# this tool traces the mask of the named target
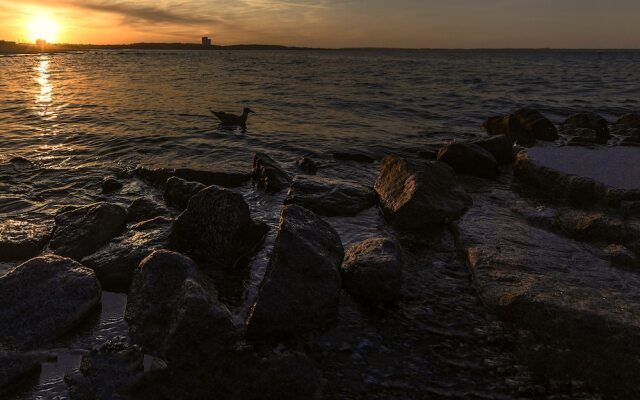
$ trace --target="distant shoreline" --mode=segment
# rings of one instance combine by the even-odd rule
[[[410,52],[431,51],[470,51],[505,52],[620,52],[638,52],[640,49],[588,49],[532,48],[395,48],[373,47],[331,48],[298,47],[275,45],[242,44],[222,46],[218,45],[204,46],[200,44],[178,43],[139,43],[115,45],[69,44],[51,44],[42,49],[35,45],[0,41],[0,54],[42,54],[97,50],[187,50],[210,51],[233,50],[265,50],[296,51],[398,51]]]

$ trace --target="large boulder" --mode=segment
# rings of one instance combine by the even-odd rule
[[[278,192],[288,187],[291,180],[289,176],[280,166],[277,162],[267,155],[263,153],[256,153],[254,156],[252,174],[253,179],[256,181],[259,188],[268,192]]]
[[[441,162],[426,162],[418,164],[395,156],[387,156],[382,161],[379,175],[375,184],[375,189],[379,196],[382,210],[387,220],[397,229],[408,230],[417,230],[439,226],[456,219],[465,213],[472,203],[471,197],[458,185],[454,170],[449,166]]]
[[[524,146],[530,146],[534,144],[536,140],[553,141],[558,138],[557,128],[545,117],[537,111],[525,108],[523,108],[509,115],[502,117],[493,117],[484,122],[483,127],[489,135],[506,135],[510,137],[517,143]]]
[[[375,193],[373,189],[350,181],[309,176],[297,176],[288,192],[285,204],[296,204],[304,207],[318,214],[325,216],[355,216],[360,212],[374,205],[376,197]]]
[[[472,143],[481,147],[493,155],[496,160],[499,164],[512,164],[515,159],[514,142],[511,137],[504,135],[497,136],[493,136],[485,138],[476,139]]]
[[[355,244],[347,250],[340,270],[343,284],[346,290],[356,298],[368,304],[376,304],[396,301],[400,296],[403,279],[402,275],[403,265],[401,254],[397,244],[388,238],[371,238]]]
[[[35,258],[24,263],[0,278],[0,340],[0,344],[28,348],[56,339],[66,333],[78,324],[101,302],[101,287],[93,271],[70,259],[57,256],[50,255],[43,257]]]
[[[52,237],[49,247],[53,252],[59,255],[79,260],[93,253],[123,231],[126,223],[127,214],[125,209],[115,204],[103,203],[99,203],[91,205],[76,207],[58,214],[55,219],[56,223],[56,228]]]
[[[238,260],[254,251],[262,241],[269,227],[262,222],[256,221],[251,218],[249,207],[240,194],[215,186],[211,186],[201,191],[191,199],[186,210],[178,217],[174,223],[170,237],[170,247],[214,267],[233,267]]]
[[[51,236],[52,227],[45,224],[39,224],[26,221],[7,219],[0,223],[0,261],[10,261],[25,260],[35,256],[41,251]]]
[[[289,205],[284,208],[280,216],[279,231],[265,276],[247,320],[247,332],[249,337],[259,340],[278,339],[322,326],[337,316],[341,282],[339,268],[344,256],[344,252],[340,238],[331,226],[312,212],[296,205]]]
[[[457,174],[476,176],[486,178],[493,178],[499,174],[498,164],[494,156],[482,147],[472,143],[455,142],[442,147],[438,154],[437,160],[445,163],[451,166]]]
[[[217,294],[211,283],[198,272],[196,264],[190,259],[180,254],[164,250],[157,250],[142,261],[135,272],[128,298],[125,318],[128,322],[131,336],[134,342],[143,346],[146,352],[173,361],[181,361],[195,356],[200,357],[211,356],[224,349],[236,340],[236,332],[228,309],[217,300]]]
[[[177,177],[172,177],[167,180],[164,194],[164,198],[167,204],[168,205],[178,209],[183,210],[187,208],[188,203],[191,198],[206,187],[205,185],[198,182],[190,182]]]
[[[173,220],[165,217],[156,217],[156,218],[132,225],[126,234],[118,237],[98,251],[82,259],[82,264],[94,270],[104,290],[125,293],[129,291],[133,272],[144,258],[148,256],[153,251],[167,246]]]

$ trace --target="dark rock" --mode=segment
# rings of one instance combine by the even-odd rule
[[[524,146],[532,146],[536,140],[553,141],[558,138],[557,129],[550,121],[537,111],[525,108],[519,110],[512,114],[502,117],[494,117],[490,118],[482,125],[489,135],[506,135],[512,138],[513,141]]]
[[[131,282],[133,272],[144,258],[156,250],[167,246],[173,220],[165,217],[157,217],[154,219],[145,221],[131,226],[129,231],[122,236],[116,238],[106,246],[93,254],[82,259],[82,264],[94,271],[105,291],[128,293]]]
[[[634,113],[630,113],[624,115],[617,120],[616,125],[619,126],[623,126],[629,128],[631,128],[640,129],[640,114]]]
[[[130,398],[129,392],[140,377],[144,370],[143,360],[144,356],[138,347],[128,347],[123,340],[114,340],[107,343],[100,348],[82,356],[79,371],[73,374],[67,374],[64,378],[69,390],[71,400],[124,400]]]
[[[600,116],[594,113],[579,113],[567,118],[561,127],[562,129],[562,133],[568,135],[574,135],[584,137],[589,137],[593,136],[597,141],[596,143],[606,143],[611,137],[607,121]],[[590,130],[595,133],[592,133],[587,134],[584,129]]]
[[[396,243],[387,238],[371,238],[352,246],[346,251],[344,260],[341,267],[341,274],[343,285],[348,292],[358,299],[369,304],[392,302],[398,300],[401,294],[403,265],[400,251]]]
[[[295,205],[285,206],[280,216],[279,231],[265,276],[247,321],[247,334],[257,340],[278,339],[322,326],[336,317],[341,285],[339,268],[344,256],[344,252],[340,238],[330,225],[310,211]]]
[[[129,325],[131,336],[135,343],[141,344],[148,353],[173,361],[188,360],[193,361],[193,357],[212,356],[233,343],[236,339],[237,332],[231,321],[230,313],[217,299],[216,291],[206,278],[198,272],[196,264],[190,259],[180,254],[159,249],[143,260],[135,272],[128,299],[125,317]]]
[[[451,166],[457,174],[466,175],[470,175],[487,178],[492,178],[498,175],[499,171],[497,162],[493,155],[486,150],[476,144],[460,142],[456,142],[447,145],[439,151],[437,160],[445,163]]]
[[[28,348],[45,342],[54,340],[72,329],[101,302],[101,287],[93,271],[68,258],[50,255],[33,259],[24,263],[0,278],[0,344],[5,344]]]
[[[115,192],[120,190],[123,186],[123,184],[117,180],[111,177],[107,177],[103,179],[102,184],[102,192],[106,194]]]
[[[381,207],[386,218],[394,227],[404,230],[416,230],[436,227],[458,218],[465,213],[472,203],[470,196],[459,186],[453,169],[446,164],[439,162],[426,162],[418,164],[393,156],[389,156],[382,160],[380,172],[375,185],[375,189],[379,196]]]
[[[256,181],[259,188],[268,192],[278,192],[288,187],[290,183],[290,176],[281,168],[277,162],[267,155],[262,153],[256,153],[254,157],[253,163],[252,178]]]
[[[268,229],[266,224],[252,219],[250,213],[248,205],[240,194],[215,186],[211,186],[201,191],[191,199],[186,210],[174,222],[170,239],[171,248],[189,255],[199,260],[206,260],[208,265],[213,265],[219,267],[233,267],[238,260],[254,251],[262,241]]]
[[[309,175],[315,175],[317,172],[317,166],[316,162],[311,159],[307,157],[303,157],[296,161],[296,165],[299,170]]]
[[[0,352],[0,396],[8,398],[8,394],[19,388],[23,383],[31,378],[36,378],[41,369],[41,364],[38,358],[32,354],[13,352]]]
[[[31,222],[8,219],[0,223],[0,261],[12,261],[25,260],[36,256],[43,248],[51,236],[52,227],[45,225],[30,223]]]
[[[79,207],[59,213],[56,217],[56,228],[48,248],[57,254],[79,260],[93,253],[123,231],[126,223],[126,210],[117,205],[106,203],[99,203],[91,205]]]
[[[545,141],[553,141],[559,138],[557,130],[551,121],[535,110],[524,108],[517,111],[513,114],[516,119],[521,126],[532,135],[535,139]]]
[[[159,216],[170,214],[165,206],[145,197],[141,197],[133,201],[127,209],[127,222],[139,222],[149,220]]]
[[[375,157],[369,154],[360,152],[336,152],[333,154],[335,159],[342,161],[353,161],[363,163],[372,163],[375,161]]]
[[[640,266],[640,260],[634,253],[624,246],[620,245],[613,244],[606,247],[604,251],[608,258],[613,264],[624,267],[636,267]]]
[[[372,188],[366,187],[357,183],[343,180],[331,179],[316,177],[298,176],[294,181],[287,195],[285,204],[296,204],[304,207],[318,214],[325,216],[355,216],[360,212],[374,205],[376,197],[375,193]]]
[[[594,212],[574,210],[563,210],[557,218],[559,227],[566,236],[583,241],[596,242],[609,244],[616,243],[626,243],[631,233],[631,229],[627,227],[623,220],[610,217],[600,212]]]
[[[172,177],[167,180],[164,194],[164,198],[168,205],[176,208],[180,210],[186,210],[189,200],[196,194],[205,188],[206,186],[197,182],[189,182],[177,177]]]
[[[422,150],[417,153],[419,157],[428,160],[436,161],[438,154],[438,150],[434,149],[425,149],[427,150]]]
[[[198,170],[187,168],[179,168],[175,169],[169,168],[151,168],[140,166],[133,171],[135,175],[157,187],[164,187],[168,179],[174,176],[189,181],[193,181],[201,183],[207,186],[214,185],[230,188],[241,186],[247,182],[251,177],[250,172],[245,172],[230,170]]]
[[[496,160],[499,164],[512,164],[515,159],[514,143],[512,138],[505,135],[499,135],[501,136],[496,136],[474,140],[472,143],[481,147],[493,155]]]
[[[607,137],[599,136],[595,130],[587,128],[568,128],[561,131],[562,135],[566,135],[571,137],[568,143],[570,145],[576,145],[581,146],[595,144],[606,144],[610,138]]]

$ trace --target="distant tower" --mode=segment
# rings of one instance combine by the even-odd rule
[[[202,37],[202,46],[211,46],[212,44],[212,39],[208,37]]]

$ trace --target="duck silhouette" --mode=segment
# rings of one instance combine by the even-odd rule
[[[241,127],[245,132],[247,128],[246,122],[247,124],[248,115],[255,112],[249,108],[244,108],[242,115],[237,115],[224,112],[217,112],[211,109],[209,110],[214,116],[220,120],[222,126],[227,127]]]

